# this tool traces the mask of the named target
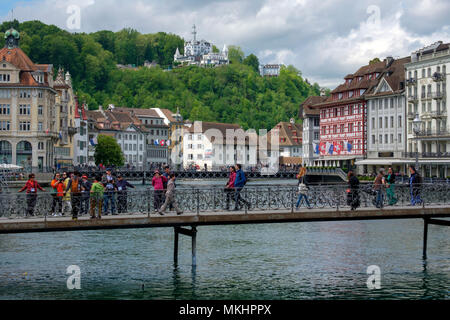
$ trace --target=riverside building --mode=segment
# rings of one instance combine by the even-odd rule
[[[13,29],[5,31],[5,45],[0,51],[0,162],[5,163],[16,164],[30,170],[33,168],[38,170],[53,167],[55,158],[54,147],[59,138],[57,127],[58,120],[55,108],[55,97],[56,93],[53,81],[53,66],[49,64],[34,64],[19,46],[20,36],[19,32]]]
[[[427,177],[448,177],[450,173],[450,129],[448,119],[449,112],[447,99],[450,93],[447,77],[450,66],[450,44],[439,41],[416,51],[411,54],[411,61],[405,65],[405,69],[407,81],[407,157],[414,158],[418,152],[420,173]],[[419,132],[415,133],[413,127],[413,121],[417,114],[422,123]]]

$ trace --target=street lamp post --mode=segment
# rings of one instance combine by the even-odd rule
[[[418,113],[417,112],[413,121],[412,120],[413,126],[413,130],[415,137],[416,142],[416,146],[417,150],[415,154],[416,154],[415,165],[416,170],[418,170],[419,163],[418,162],[418,137],[421,131],[422,123],[422,121],[421,121]]]

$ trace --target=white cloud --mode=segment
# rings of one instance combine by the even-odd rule
[[[395,56],[405,56],[421,47],[439,40],[450,41],[450,29],[448,18],[450,11],[450,2],[446,0],[413,0],[398,4],[388,0],[371,0],[355,2],[351,0],[326,0],[322,1],[308,0],[256,0],[250,1],[228,0],[194,0],[190,1],[178,0],[130,0],[126,1],[112,0],[37,0],[30,2],[20,2],[14,10],[15,16],[22,21],[36,19],[65,28],[68,15],[65,10],[69,4],[78,4],[81,9],[81,29],[77,31],[90,32],[104,29],[117,31],[125,27],[130,27],[144,33],[151,33],[161,31],[175,33],[187,39],[191,38],[191,25],[196,23],[199,37],[211,41],[220,48],[224,44],[241,46],[246,54],[256,53],[262,63],[277,63],[292,64],[302,71],[305,77],[324,86],[333,87],[340,83],[343,76],[352,72],[376,56],[382,59],[389,55]],[[379,16],[373,15],[379,7]]]

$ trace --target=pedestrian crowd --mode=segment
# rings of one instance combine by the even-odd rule
[[[120,174],[116,176],[112,174],[111,169],[106,169],[104,176],[97,174],[91,182],[86,175],[82,176],[77,170],[72,173],[56,173],[50,185],[52,198],[51,215],[56,216],[64,216],[66,212],[70,212],[74,221],[80,216],[90,213],[91,219],[101,219],[102,215],[127,213],[128,188],[136,188],[123,178]],[[170,166],[165,166],[163,172],[155,170],[151,182],[153,188],[154,212],[163,215],[167,209],[176,211],[178,215],[183,213],[176,202],[176,175],[170,171]],[[229,178],[224,188],[226,203],[225,209],[239,211],[244,207],[249,210],[251,206],[250,202],[243,198],[241,192],[248,181],[240,163],[229,167]],[[396,195],[395,174],[390,167],[386,175],[384,168],[380,169],[374,181],[372,189],[368,191],[373,197],[373,204],[378,208],[383,208],[387,196],[387,205],[395,205],[398,200]],[[27,215],[33,216],[37,200],[37,190],[45,191],[35,179],[35,174],[30,174],[29,179],[19,192],[26,191]],[[311,187],[306,178],[307,168],[300,166],[297,176],[298,185],[296,206],[297,210],[304,201],[307,208],[312,208],[308,193]],[[360,183],[353,171],[348,171],[347,205],[353,210],[360,206]],[[411,205],[421,204],[422,179],[414,166],[409,166],[410,176],[409,182]],[[230,208],[233,200],[234,208]]]

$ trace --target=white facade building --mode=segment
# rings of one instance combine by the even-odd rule
[[[86,114],[86,108],[83,103],[80,107],[77,102],[76,102],[75,109],[75,127],[77,128],[77,132],[74,136],[74,157],[73,161],[74,165],[84,165],[88,164],[89,154],[88,156],[89,143],[88,122]]]
[[[408,124],[407,131],[408,136],[407,149],[411,158],[415,157],[415,152],[419,152],[419,161],[421,174],[428,177],[446,177],[450,175],[450,126],[447,118],[449,113],[447,98],[450,94],[450,90],[446,80],[450,66],[450,46],[439,41],[431,45],[411,53],[411,62],[405,65],[407,82]],[[422,123],[422,127],[416,139],[413,129],[412,121],[417,113]]]
[[[205,122],[195,122],[192,126],[185,130],[183,140],[183,164],[184,168],[198,167],[202,170],[219,170],[227,166],[234,165],[238,163],[245,169],[257,165],[257,150],[258,138],[256,133],[245,133],[237,124],[232,124]],[[228,136],[228,131],[233,132],[238,135],[240,131],[245,136],[235,139],[231,136]],[[228,144],[227,137],[229,138]]]
[[[319,103],[324,101],[328,98],[325,96],[309,96],[301,105],[299,115],[303,120],[303,128],[302,135],[303,141],[302,148],[302,166],[313,166],[315,165],[314,161],[319,159],[319,154],[317,147],[320,142],[320,110],[312,108],[311,105]],[[313,148],[316,146],[316,149]]]
[[[410,61],[409,57],[395,60],[389,56],[385,61],[387,65],[385,70],[382,75],[378,84],[373,91],[366,94],[367,104],[367,159],[357,161],[355,165],[364,166],[362,172],[367,173],[376,173],[380,167],[385,168],[392,167],[395,172],[399,172],[406,173],[408,161],[405,157],[406,147],[406,115],[404,65]]]
[[[261,65],[260,68],[260,75],[264,77],[265,76],[279,76],[280,74],[282,64],[267,64],[265,65]]]

